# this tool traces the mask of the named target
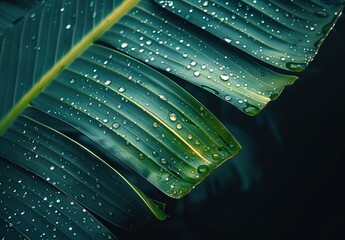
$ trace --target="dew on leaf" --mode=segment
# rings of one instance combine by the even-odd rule
[[[169,119],[174,122],[177,120],[177,115],[175,113],[172,113],[169,115]]]
[[[226,74],[221,74],[220,77],[221,80],[225,81],[229,80],[229,76]]]
[[[112,126],[116,129],[118,129],[120,126],[121,125],[117,122],[115,122]]]
[[[128,45],[128,43],[122,43],[121,46],[121,48],[126,48]]]
[[[126,91],[124,87],[121,87],[117,90],[122,93]]]
[[[200,76],[200,72],[198,71],[194,71],[193,75],[196,77]]]
[[[159,97],[161,100],[166,101],[168,100],[167,97],[161,94],[160,93]]]
[[[202,174],[205,174],[209,172],[209,170],[208,166],[204,165],[200,165],[199,167],[198,165],[197,171]]]
[[[212,156],[212,158],[216,160],[220,159],[220,155],[217,153],[213,153]]]
[[[107,86],[111,84],[111,81],[110,80],[106,80],[104,84]]]

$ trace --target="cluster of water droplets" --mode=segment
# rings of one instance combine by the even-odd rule
[[[234,54],[230,51],[219,48],[212,49],[210,42],[198,38],[192,34],[186,34],[191,29],[185,29],[177,24],[176,26],[171,25],[171,21],[155,8],[156,13],[149,15],[141,9],[152,7],[149,3],[143,3],[141,7],[135,9],[115,26],[101,40],[117,47],[120,50],[140,59],[151,65],[155,66],[180,77],[197,85],[215,94],[219,97],[231,103],[245,112],[251,115],[257,114],[270,100],[272,96],[277,96],[285,85],[291,80],[284,80],[277,83],[272,79],[278,79],[282,77],[278,74],[274,75],[266,74],[266,70],[258,70],[258,67],[243,68],[243,66],[254,64],[248,61],[238,62],[238,60],[241,56]],[[141,24],[134,25],[130,28],[128,27],[135,19],[140,19]],[[114,41],[115,35],[118,40]]]
[[[42,179],[23,170],[12,164],[5,165],[1,163],[0,175],[2,180],[0,184],[1,187],[0,198],[2,216],[6,221],[5,229],[2,229],[2,234],[14,236],[15,230],[25,235],[41,239],[50,238],[82,238],[92,236],[97,236],[106,239],[113,239],[112,235],[107,234],[105,227],[89,214],[86,210],[55,188],[50,185],[45,184]]]
[[[187,3],[182,3],[178,1],[157,1],[165,8],[193,23],[197,25],[201,28],[221,38],[226,42],[249,53],[254,56],[277,67],[289,69],[295,71],[302,71],[313,58],[322,42],[332,26],[333,20],[339,16],[341,9],[340,5],[318,4],[307,1],[300,3],[296,3],[292,0],[285,3],[274,3],[263,1],[213,1],[201,0],[196,2],[192,1],[186,1]]]

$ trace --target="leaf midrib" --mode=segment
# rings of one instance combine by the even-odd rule
[[[141,1],[139,0],[124,0],[122,4],[115,9],[105,18],[97,25],[76,44],[72,47],[68,53],[66,54],[51,67],[32,87],[11,110],[0,122],[0,136],[4,134],[7,129],[12,123],[25,109],[33,99],[39,95],[41,91],[45,88],[70,64],[79,56],[98,38],[117,22],[125,15],[135,6]]]

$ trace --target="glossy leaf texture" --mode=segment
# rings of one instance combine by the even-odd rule
[[[12,27],[16,22],[20,21],[23,16],[38,2],[34,0],[27,0],[15,1],[3,0],[1,4],[0,5],[0,38],[4,35],[7,30],[8,29]]]
[[[238,152],[240,148],[237,142],[221,123],[203,106],[185,91],[166,77],[142,63],[121,53],[95,43],[57,77],[53,83],[31,102],[33,106],[70,124],[96,143],[106,151],[114,156],[111,161],[120,161],[133,169],[166,194],[175,198],[180,198],[190,191],[195,185],[199,183],[215,168]]]
[[[123,228],[130,229],[141,225],[153,217],[153,213],[160,219],[164,219],[165,215],[158,207],[135,187],[130,183],[119,173],[83,146],[72,140],[66,136],[40,123],[29,116],[22,114],[0,139],[0,152],[2,157],[46,180],[68,196],[98,215],[112,223]],[[42,118],[46,116],[39,114],[32,114],[32,110],[27,114]]]
[[[44,180],[16,165],[0,157],[0,193],[1,213],[0,218],[1,234],[2,238],[17,239],[118,239],[108,230],[95,218],[80,205],[55,187]]]
[[[0,62],[0,73],[2,80],[0,83],[1,90],[0,127],[0,133],[4,132],[14,118],[18,116],[35,96],[54,79],[56,75],[109,27],[114,23],[132,7],[138,0],[124,0],[120,1],[112,0],[90,1],[67,1],[61,0],[55,1],[49,0],[37,3],[20,21],[13,25],[3,38],[1,43]]]
[[[341,14],[345,4],[345,1],[303,0],[291,0],[287,1],[275,0],[264,0],[260,1],[252,0],[228,1],[218,0],[206,1],[194,0],[178,1],[154,0],[166,9],[192,23],[202,29],[225,41],[227,43],[243,51],[260,60],[279,68],[298,72],[303,71],[312,60],[331,29]]]
[[[177,76],[215,94],[215,95],[228,102],[249,115],[256,115],[272,100],[277,98],[285,86],[294,82],[297,78],[293,76],[284,75],[267,68],[247,57],[245,53],[238,51],[204,31],[200,31],[194,26],[163,9],[152,1],[143,1],[101,37],[99,41],[106,43],[150,65],[161,69]]]

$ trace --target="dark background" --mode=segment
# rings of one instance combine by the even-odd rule
[[[120,239],[160,239],[168,240],[179,239],[198,240],[211,239],[345,239],[345,169],[344,165],[345,107],[345,20],[342,16],[316,56],[314,60],[304,72],[298,75],[300,79],[293,85],[286,88],[278,99],[270,104],[257,117],[249,117],[223,101],[193,86],[185,86],[222,121],[240,142],[243,148],[239,154],[216,170],[187,196],[179,200],[164,198],[159,199],[167,203],[167,212],[170,216],[165,222],[155,222],[133,232],[112,229]]]

